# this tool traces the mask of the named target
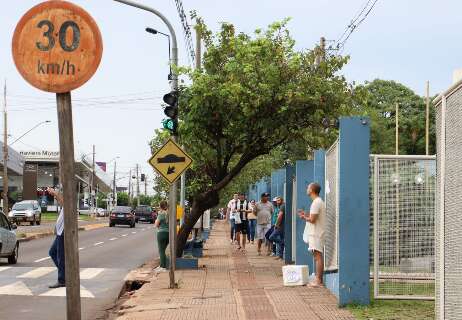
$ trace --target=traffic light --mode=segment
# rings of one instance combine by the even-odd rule
[[[141,182],[144,182],[145,180],[145,174],[141,174]]]
[[[176,134],[178,125],[178,93],[175,91],[173,91],[169,93],[165,95],[164,94],[163,100],[166,104],[164,111],[165,115],[169,118],[163,120],[162,122],[164,129],[166,129],[170,131],[174,134]]]

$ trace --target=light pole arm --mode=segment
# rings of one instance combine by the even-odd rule
[[[10,146],[12,145],[21,139],[29,133],[35,129],[43,124],[48,123],[50,122],[48,121],[44,121],[42,122],[41,122],[36,125],[19,137],[11,143],[8,145]]]
[[[166,25],[169,30],[172,43],[171,54],[171,59],[170,64],[174,66],[178,66],[178,50],[177,39],[176,34],[173,27],[167,18],[161,13],[155,9],[151,7],[129,0],[114,0],[114,1],[144,10],[152,13],[159,17]],[[177,91],[178,89],[178,75],[175,69],[172,73],[172,90]]]

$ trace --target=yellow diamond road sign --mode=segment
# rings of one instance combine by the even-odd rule
[[[149,161],[150,165],[171,184],[175,182],[181,175],[185,171],[190,167],[193,161],[191,157],[177,144],[170,138],[153,156]]]

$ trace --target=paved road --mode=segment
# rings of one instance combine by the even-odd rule
[[[24,233],[36,233],[53,231],[56,223],[55,221],[42,220],[42,221],[41,225],[37,226],[32,226],[28,224],[24,223],[22,223],[18,226],[17,230],[17,234]],[[79,227],[91,224],[105,223],[107,222],[108,224],[108,218],[104,217],[98,217],[93,220],[89,221],[85,220],[78,220],[78,223]]]
[[[79,241],[81,276],[82,315],[84,319],[101,319],[104,315],[104,310],[111,306],[117,297],[123,285],[123,280],[129,271],[140,266],[148,260],[158,255],[154,226],[147,224],[137,224],[136,228],[132,229],[125,227],[105,228],[79,233]],[[61,320],[65,319],[65,288],[50,290],[47,286],[56,282],[57,272],[48,256],[48,251],[53,238],[47,238],[21,243],[19,262],[14,266],[7,265],[4,259],[0,261],[0,319],[5,320]]]

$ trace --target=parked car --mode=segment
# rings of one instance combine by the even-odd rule
[[[4,213],[0,211],[0,258],[8,258],[8,264],[16,264],[18,260],[19,244],[16,235],[14,231],[17,228],[15,224],[11,224],[8,220]]]
[[[107,214],[107,210],[102,208],[97,208],[96,211],[96,216],[99,217],[105,217]]]
[[[141,221],[144,222],[148,222],[152,224],[155,222],[156,218],[156,211],[150,206],[145,205],[141,205],[136,207],[135,212],[136,221],[137,223]]]
[[[8,217],[10,221],[15,223],[20,224],[20,222],[30,222],[31,225],[40,225],[41,221],[41,209],[39,205],[38,201],[32,200],[26,200],[17,203],[13,205],[12,210],[9,212]]]
[[[116,206],[111,212],[110,216],[109,217],[109,227],[113,227],[116,225],[129,225],[131,229],[135,227],[135,215],[132,208],[127,206]]]

